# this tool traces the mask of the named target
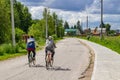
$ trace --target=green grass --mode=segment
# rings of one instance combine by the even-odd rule
[[[88,40],[96,43],[97,43],[111,49],[115,51],[120,54],[120,36],[115,36],[109,37],[105,36],[103,40],[100,40],[100,38],[101,37],[93,36]],[[85,37],[82,38],[87,39]]]
[[[28,54],[27,53],[26,48],[26,44],[24,42],[20,42],[18,43],[17,43],[16,47],[12,48],[14,47],[10,44],[4,44],[0,45],[0,61],[12,58],[18,57],[24,55]],[[40,39],[42,40],[38,40],[37,43],[37,50],[36,48],[37,51],[43,49],[45,45],[45,39]],[[55,42],[59,42],[57,41],[61,40],[60,37],[59,39],[56,39]]]
[[[27,52],[25,51],[20,53],[10,54],[4,53],[4,55],[2,56],[0,56],[0,61],[8,59],[13,58],[24,55],[26,55]]]

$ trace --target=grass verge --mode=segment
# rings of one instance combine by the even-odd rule
[[[24,51],[24,52],[12,54],[6,54],[5,52],[3,56],[0,56],[0,61],[6,60],[12,58],[18,57],[19,56],[26,55],[26,51]]]
[[[104,46],[113,50],[114,51],[115,51],[120,54],[120,36],[110,36],[112,37],[105,36],[103,40],[99,39],[101,38],[97,36],[93,36],[91,37],[90,37],[89,41],[91,41]],[[82,37],[83,39],[87,39],[88,38]]]

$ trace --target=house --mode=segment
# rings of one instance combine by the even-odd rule
[[[76,35],[80,35],[80,31],[77,29],[65,29],[65,35],[73,35],[71,36]]]
[[[116,29],[116,34],[119,35],[120,35],[120,28]]]
[[[101,28],[95,27],[97,28],[91,28],[91,33],[94,35],[100,35],[101,31]],[[102,28],[102,34],[106,34],[106,28]]]

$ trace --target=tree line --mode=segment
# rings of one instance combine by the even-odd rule
[[[82,34],[84,33],[83,28],[83,27],[80,22],[79,20],[78,20],[75,25],[70,27],[67,21],[65,21],[64,26],[65,29],[77,29],[81,32],[79,33]]]
[[[15,29],[15,34],[16,40],[18,43],[21,39],[23,34],[27,34],[35,36],[36,39],[45,38],[45,33],[46,27],[45,23],[46,19],[45,20],[46,16],[47,16],[48,32],[48,35],[52,35],[56,37],[63,37],[64,33],[63,20],[59,18],[57,14],[55,12],[51,14],[50,10],[45,8],[43,12],[43,17],[42,19],[34,20],[32,18],[31,14],[28,9],[28,7],[27,7],[16,0],[14,0],[14,13]],[[0,0],[0,44],[5,43],[12,42],[12,36],[11,19],[11,11],[10,0]],[[46,12],[47,9],[48,11],[47,15],[46,14],[45,10]]]

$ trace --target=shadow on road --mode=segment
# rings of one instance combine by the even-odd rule
[[[58,67],[54,67],[53,70],[58,71],[71,71],[71,69],[67,68]]]
[[[49,70],[60,71],[71,71],[71,69],[67,68],[63,68],[59,66],[55,66],[50,68],[49,69]],[[44,68],[42,67],[47,68],[45,66],[38,64],[30,66],[33,68]]]
[[[45,67],[45,66],[38,64],[30,66],[33,67],[38,68],[41,67]]]

